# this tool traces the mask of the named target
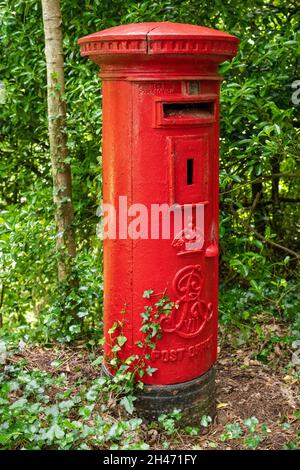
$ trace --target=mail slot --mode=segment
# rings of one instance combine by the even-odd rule
[[[180,119],[191,118],[203,118],[210,117],[214,116],[214,102],[193,102],[189,103],[185,102],[178,102],[176,103],[163,103],[163,113],[165,118],[172,117],[176,117]]]
[[[155,310],[155,301],[166,293],[174,304],[171,314],[160,318],[161,338],[157,340],[155,349],[148,353],[148,365],[156,371],[151,375],[145,373],[140,379],[146,384],[135,403],[141,413],[150,419],[179,407],[193,420],[215,412],[214,367],[217,356],[218,260],[219,95],[221,78],[218,73],[218,64],[236,55],[238,39],[228,34],[203,27],[165,22],[167,23],[144,23],[118,26],[90,35],[79,40],[82,55],[89,57],[100,66],[103,96],[103,200],[115,208],[121,216],[125,198],[130,209],[139,207],[152,216],[153,209],[168,207],[174,220],[181,213],[188,214],[181,229],[172,229],[168,237],[163,236],[164,231],[152,226],[153,220],[134,238],[127,236],[129,232],[117,230],[115,239],[104,239],[104,285],[105,373],[114,375],[115,371],[110,362],[113,353],[110,332],[113,325],[122,322],[122,334],[126,339],[117,357],[121,362],[132,356],[140,357],[141,351],[138,345],[143,338],[141,313],[147,306]],[[148,299],[143,298],[143,293],[150,290],[154,294]]]
[[[182,96],[172,98],[166,96],[165,100],[158,98],[156,101],[156,111],[155,115],[156,119],[155,123],[157,127],[176,126],[199,126],[215,122],[216,114],[216,106],[215,104],[217,97],[204,94],[197,99],[191,96],[186,97]]]

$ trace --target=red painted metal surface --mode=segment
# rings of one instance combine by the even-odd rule
[[[238,39],[231,35],[203,27],[172,23],[142,23],[115,27],[79,39],[82,55],[89,57],[101,67],[100,75],[103,81],[103,201],[121,210],[119,196],[127,196],[128,206],[135,203],[144,204],[150,210],[151,204],[176,203],[180,205],[204,205],[204,244],[193,250],[185,250],[184,237],[173,233],[171,239],[132,239],[117,233],[117,239],[104,239],[104,312],[105,334],[115,321],[121,319],[121,311],[126,310],[124,333],[128,339],[121,352],[124,358],[141,352],[136,343],[141,337],[141,313],[149,301],[143,298],[143,292],[151,288],[156,294],[166,291],[173,301],[177,301],[179,308],[161,322],[163,336],[152,353],[151,366],[159,369],[151,377],[144,375],[145,384],[172,384],[190,380],[206,372],[216,361],[217,351],[218,257],[218,171],[219,149],[219,83],[218,64],[234,56],[237,51]],[[193,160],[192,181],[186,181],[187,159]],[[107,341],[106,354],[110,353]]]

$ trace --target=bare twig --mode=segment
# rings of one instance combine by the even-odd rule
[[[260,234],[253,229],[251,227],[251,230],[255,235],[256,236],[264,242],[268,244],[284,251],[288,253],[297,259],[300,259],[300,254],[282,245],[265,238],[265,237]]]

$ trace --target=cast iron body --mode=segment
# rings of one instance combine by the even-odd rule
[[[186,240],[174,233],[171,239],[132,239],[117,233],[117,240],[104,239],[104,321],[107,340],[105,354],[110,355],[108,329],[121,317],[121,313],[126,307],[126,320],[124,332],[128,339],[120,354],[124,358],[141,352],[136,343],[141,337],[141,313],[149,302],[143,298],[143,292],[151,288],[156,293],[166,292],[179,306],[169,317],[161,321],[163,336],[152,353],[151,366],[159,369],[152,376],[144,375],[144,382],[150,385],[141,400],[144,408],[156,406],[146,398],[161,395],[162,386],[170,385],[173,396],[178,395],[175,384],[189,387],[194,379],[200,388],[199,376],[206,374],[213,381],[214,374],[210,371],[217,358],[218,253],[218,177],[219,143],[219,83],[218,65],[236,54],[239,39],[228,34],[204,27],[165,22],[132,24],[111,28],[79,39],[81,53],[100,65],[100,76],[103,82],[103,198],[105,203],[112,203],[119,211],[119,195],[127,195],[128,204],[143,204],[150,210],[150,204],[204,205],[204,245],[200,248],[186,250]],[[175,406],[174,400],[166,400],[166,410]],[[188,160],[193,160],[192,169],[188,170]],[[214,395],[211,387],[208,394]],[[193,406],[186,401],[185,406]]]

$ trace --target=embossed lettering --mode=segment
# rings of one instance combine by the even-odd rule
[[[165,362],[171,362],[182,361],[186,356],[192,358],[204,353],[210,349],[212,344],[212,334],[206,340],[190,346],[189,347],[173,349],[157,350],[152,351],[151,358],[152,362],[160,361]]]
[[[152,351],[151,356],[151,360],[154,362],[158,360],[160,360],[163,362],[173,362],[180,361],[182,360],[184,356],[185,348],[176,348],[178,349],[162,350],[156,350]]]
[[[177,272],[173,281],[173,286],[174,290],[177,295],[179,308],[173,311],[170,316],[162,318],[161,323],[162,332],[169,333],[175,332],[180,336],[184,338],[192,338],[200,335],[206,325],[211,319],[213,315],[213,304],[200,298],[202,292],[204,277],[200,265],[189,265]]]

